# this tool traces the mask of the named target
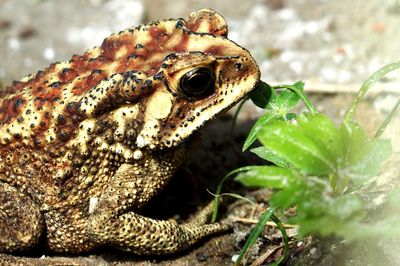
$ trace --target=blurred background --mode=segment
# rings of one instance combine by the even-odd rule
[[[379,67],[399,58],[400,52],[398,25],[400,25],[400,3],[394,0],[378,1],[371,0],[339,1],[315,0],[261,0],[245,1],[241,0],[219,1],[204,0],[200,1],[141,0],[76,0],[66,1],[26,0],[0,0],[0,79],[6,84],[53,62],[67,59],[74,53],[80,54],[85,50],[101,43],[104,38],[113,32],[153,20],[182,17],[186,18],[189,12],[208,7],[216,10],[225,16],[229,25],[229,37],[251,51],[262,69],[263,79],[267,81],[295,81],[300,79],[320,83],[338,84],[359,83]],[[391,75],[387,81],[396,81],[397,75]]]
[[[260,66],[263,80],[272,84],[302,80],[306,81],[306,90],[320,94],[355,93],[365,79],[380,67],[399,59],[400,55],[400,5],[398,0],[364,0],[342,1],[314,0],[239,0],[221,1],[201,0],[72,0],[68,1],[30,0],[0,0],[0,83],[4,86],[11,82],[48,65],[52,62],[69,59],[73,53],[81,54],[87,49],[100,44],[104,38],[113,32],[153,20],[182,17],[186,18],[189,12],[208,7],[216,10],[225,16],[229,25],[229,38],[250,50]],[[399,72],[393,72],[385,77],[381,84],[373,89],[374,108],[385,114],[393,105],[399,92],[398,86],[400,78]],[[334,108],[321,104],[322,111],[344,113],[352,97],[346,97],[350,100]],[[376,122],[382,117],[372,115],[368,108],[362,112],[368,113],[367,128],[375,128]],[[400,135],[400,124],[397,120],[391,130],[396,135]]]
[[[101,43],[104,38],[113,32],[153,20],[182,17],[186,18],[189,12],[208,7],[216,10],[225,16],[229,25],[229,38],[234,40],[251,51],[261,67],[263,78],[266,82],[303,80],[326,84],[340,84],[359,83],[379,67],[399,58],[400,52],[399,38],[400,30],[400,1],[392,0],[377,1],[373,0],[334,1],[320,0],[241,0],[219,1],[204,0],[200,1],[160,0],[72,0],[68,1],[24,0],[0,0],[0,80],[6,83],[46,66],[54,61],[67,59],[74,53],[80,54],[85,50]],[[389,75],[386,81],[391,82],[397,81],[399,75]]]

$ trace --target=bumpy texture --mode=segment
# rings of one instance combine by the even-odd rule
[[[192,135],[208,121],[240,100],[255,86],[259,79],[258,67],[248,51],[227,39],[227,26],[223,17],[214,11],[204,9],[190,15],[188,20],[174,19],[155,22],[122,31],[105,39],[101,46],[85,52],[83,56],[74,55],[69,61],[55,63],[34,75],[29,75],[0,92],[0,253],[26,250],[36,245],[43,233],[50,251],[76,253],[90,251],[99,246],[106,245],[139,254],[166,254],[180,251],[208,235],[227,229],[223,224],[207,224],[208,208],[187,224],[151,219],[136,213],[163,188],[193,147]]]

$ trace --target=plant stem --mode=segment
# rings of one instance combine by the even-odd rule
[[[400,99],[399,99],[393,108],[390,113],[383,122],[378,129],[375,134],[373,138],[374,139],[375,139],[379,138],[382,134],[393,117],[399,108],[400,104]]]
[[[221,181],[219,183],[216,189],[214,201],[212,211],[211,221],[212,223],[216,221],[217,216],[218,212],[219,200],[223,185],[226,180],[232,176],[242,171],[247,171],[252,166],[246,166],[244,167],[243,167],[233,170],[223,177]]]
[[[365,95],[369,89],[371,87],[382,77],[388,73],[399,68],[400,68],[400,61],[399,61],[392,63],[383,67],[378,70],[373,74],[365,81],[361,87],[357,96],[353,102],[350,109],[347,112],[344,119],[344,122],[350,122],[355,111],[359,103]]]
[[[278,265],[282,262],[286,261],[287,257],[288,259],[289,251],[289,237],[284,226],[278,217],[274,214],[271,215],[271,220],[275,222],[282,235],[283,240],[284,244],[284,255],[274,264]]]
[[[274,89],[280,89],[285,88],[291,90],[296,93],[303,102],[310,112],[313,114],[317,113],[316,109],[308,98],[304,93],[303,91],[292,85],[279,85],[277,86],[273,86]]]
[[[235,265],[240,265],[240,262],[243,257],[248,250],[256,241],[258,237],[261,233],[266,223],[271,217],[274,213],[276,209],[277,208],[269,208],[261,215],[257,224],[251,231],[251,232],[244,245],[235,263]]]

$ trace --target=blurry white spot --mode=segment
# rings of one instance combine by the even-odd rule
[[[324,81],[331,82],[335,82],[338,75],[337,70],[331,67],[325,67],[321,69],[320,75],[326,80]]]
[[[0,78],[4,78],[6,73],[5,69],[4,68],[0,68]]]
[[[302,72],[303,66],[301,62],[297,60],[293,61],[291,61],[289,65],[290,69],[297,74],[300,74]]]
[[[339,72],[339,73],[337,81],[339,83],[345,84],[343,83],[349,83],[352,79],[353,74],[348,71],[343,69],[342,68]]]
[[[286,50],[282,52],[279,57],[282,62],[288,62],[296,58],[296,53],[293,51],[290,50]]]
[[[239,256],[240,255],[236,254],[234,255],[233,255],[231,259],[233,263],[234,261],[234,264],[237,260]]]
[[[331,20],[329,18],[325,18],[321,20],[308,21],[304,22],[305,21],[299,21],[288,23],[287,27],[283,30],[279,36],[279,42],[284,43],[292,42],[301,38],[308,34],[311,35],[324,32]]]
[[[332,42],[333,38],[333,34],[332,34],[328,32],[323,32],[321,35],[322,40],[326,41],[327,42]]]
[[[94,45],[102,42],[102,40],[111,34],[111,31],[106,29],[88,27],[80,28],[72,27],[67,30],[66,37],[67,42],[68,42],[72,44],[78,44],[82,43],[86,46],[94,46]]]
[[[252,17],[252,19],[257,20],[261,19],[265,19],[267,16],[268,11],[268,7],[267,6],[262,4],[257,4],[259,5],[255,5],[251,10],[250,13]]]
[[[319,21],[309,21],[309,22],[305,24],[305,32],[309,33],[310,34],[314,34],[318,32],[320,30],[321,26],[321,22]]]
[[[139,135],[136,140],[136,143],[139,148],[142,147],[144,147],[145,143],[144,139],[143,138],[141,135]]]
[[[133,156],[135,160],[137,160],[141,159],[143,155],[141,151],[139,150],[135,150]]]
[[[24,57],[23,63],[24,67],[31,67],[32,65],[32,59],[30,57],[26,57],[25,59]]]
[[[313,255],[317,252],[317,250],[314,246],[312,249],[311,247],[310,254]]]
[[[89,201],[89,214],[93,213],[94,210],[98,202],[98,198],[96,197],[91,197]]]
[[[99,6],[101,4],[102,0],[90,0],[90,3],[94,6]]]
[[[342,53],[338,53],[334,54],[334,55],[332,59],[333,59],[333,63],[334,62],[337,64],[342,63],[345,59],[345,55]]]
[[[229,33],[229,39],[233,41],[237,42],[241,39],[239,38],[240,36],[239,32],[235,31],[232,31],[232,29]]]
[[[43,56],[46,60],[51,61],[53,60],[55,56],[55,52],[53,48],[51,47],[46,47],[43,52]]]
[[[388,95],[383,95],[379,97],[376,98],[374,102],[374,107],[381,111],[385,112],[386,113],[390,112],[396,103],[398,99],[397,99],[396,95],[392,94],[386,94]]]
[[[267,73],[271,70],[273,66],[271,61],[269,60],[263,60],[260,65],[260,69],[262,73]]]
[[[292,20],[296,18],[296,14],[294,9],[288,8],[283,8],[285,9],[281,9],[278,13],[278,17],[283,20]]]
[[[17,50],[19,50],[21,45],[19,40],[16,38],[10,38],[8,41],[8,45],[10,49]]]
[[[132,0],[115,0],[113,1],[107,1],[104,7],[110,14],[110,17],[113,16],[113,20],[111,26],[113,31],[120,30],[123,28],[131,27],[132,25],[136,25],[140,23],[142,19],[144,9],[142,1]]]

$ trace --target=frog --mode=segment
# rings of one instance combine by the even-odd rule
[[[225,231],[230,227],[226,223],[209,221],[211,207],[206,207],[191,220],[180,223],[173,219],[164,220],[143,216],[140,212],[166,185],[176,171],[195,148],[201,128],[240,101],[256,87],[260,78],[260,72],[255,60],[247,50],[228,38],[228,26],[223,16],[212,9],[202,9],[189,14],[187,19],[165,19],[126,29],[105,38],[101,45],[88,50],[81,55],[73,55],[69,61],[56,62],[36,73],[15,81],[0,92],[0,253],[22,252],[40,246],[53,253],[76,254],[88,253],[104,246],[140,255],[160,255],[175,254],[212,235]]]

